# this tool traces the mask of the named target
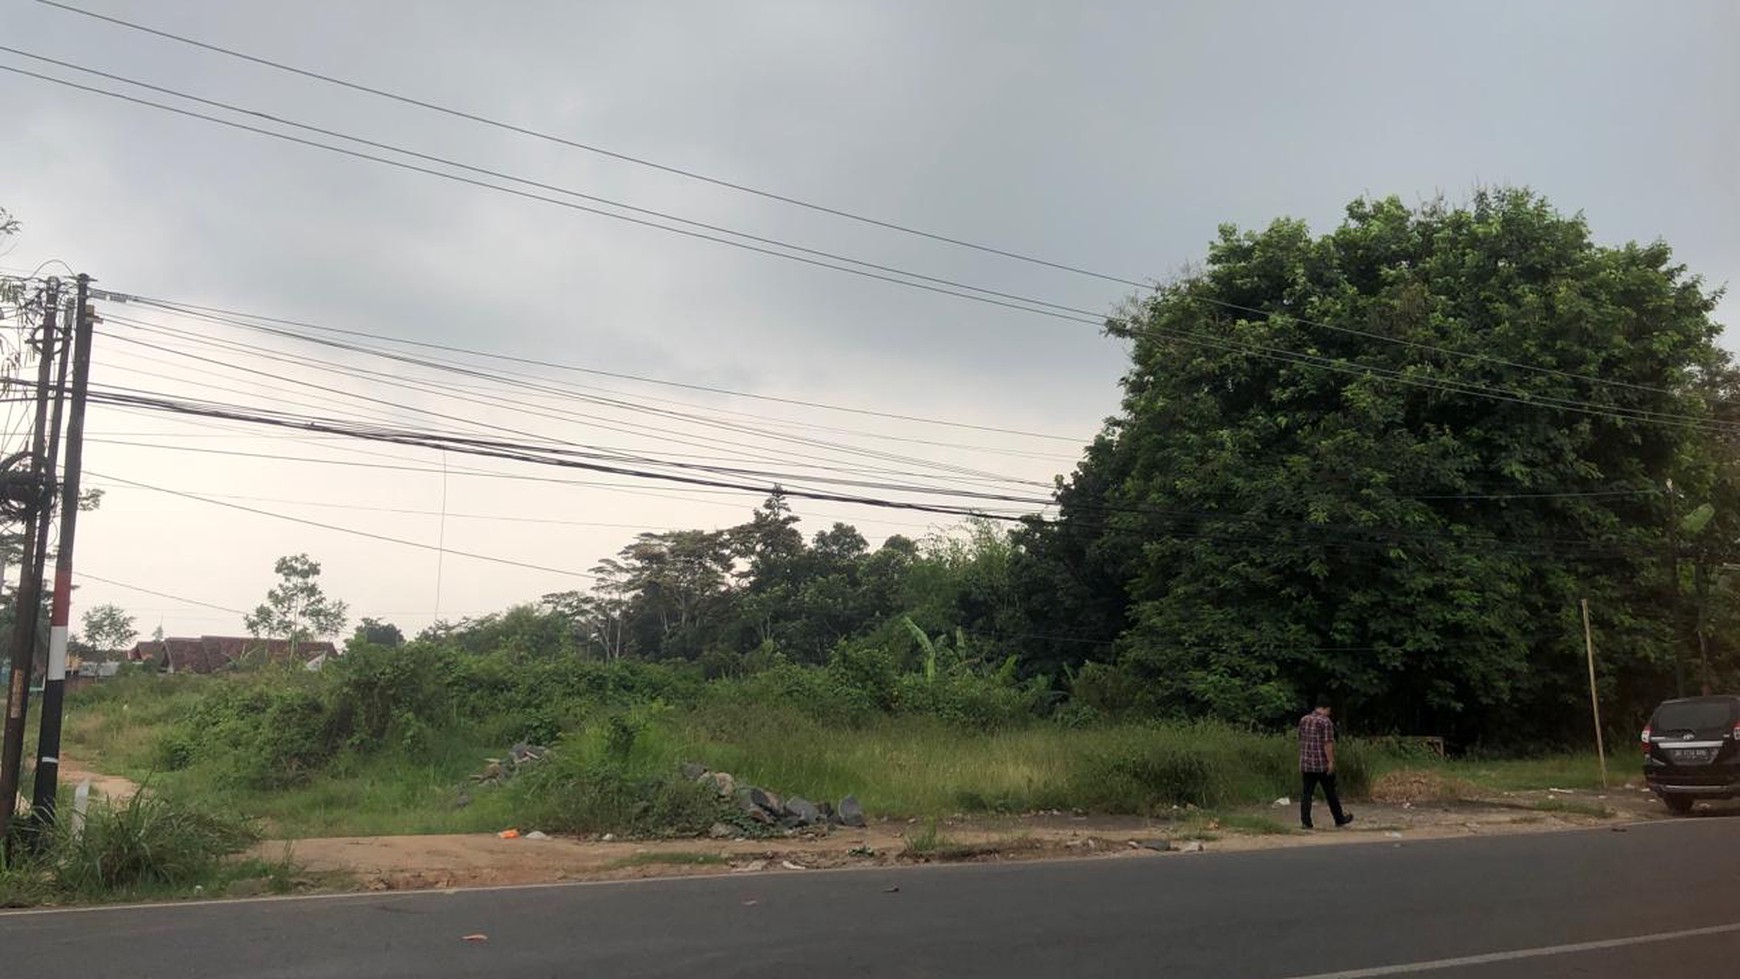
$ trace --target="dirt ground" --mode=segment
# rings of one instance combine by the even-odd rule
[[[1665,808],[1646,790],[1633,786],[1600,792],[1540,790],[1469,800],[1364,802],[1348,806],[1357,816],[1355,824],[1340,830],[1253,832],[1221,826],[1215,818],[1180,810],[1176,819],[1033,814],[1023,816],[962,818],[940,822],[931,840],[927,823],[879,820],[865,829],[774,839],[690,839],[627,841],[573,838],[501,839],[489,834],[404,837],[311,839],[262,844],[260,856],[282,858],[287,844],[294,859],[312,878],[374,890],[422,889],[709,874],[726,875],[950,861],[998,861],[1094,856],[1112,859],[1188,858],[1191,854],[1339,844],[1404,845],[1407,841],[1481,835],[1546,832],[1605,825],[1621,829],[1628,823],[1668,817]],[[1297,812],[1291,801],[1287,806],[1256,807],[1219,818],[1240,824],[1260,815],[1284,827],[1296,826]],[[1740,815],[1740,804],[1700,808],[1701,815]]]
[[[76,791],[81,782],[90,781],[92,795],[102,795],[114,800],[126,800],[138,791],[138,785],[125,777],[105,775],[88,771],[63,755],[59,772],[59,782],[62,792]]]
[[[1019,815],[958,817],[936,823],[880,819],[863,829],[841,829],[768,839],[672,839],[625,841],[606,838],[500,838],[493,834],[320,838],[260,843],[253,854],[272,861],[290,855],[306,889],[434,889],[708,874],[727,875],[951,861],[991,861],[1098,857],[1110,859],[1187,858],[1196,853],[1346,844],[1403,845],[1410,841],[1482,835],[1548,832],[1670,818],[1663,804],[1635,781],[1600,791],[1553,789],[1489,793],[1424,772],[1395,772],[1378,779],[1369,799],[1347,804],[1357,820],[1345,829],[1298,830],[1296,799],[1214,815],[1179,808],[1156,818],[1092,816],[1054,812]],[[97,774],[67,763],[64,785],[90,779],[95,791],[124,799],[139,788],[127,779]],[[1697,817],[1740,816],[1740,803],[1699,804]],[[1318,824],[1329,821],[1319,799]]]

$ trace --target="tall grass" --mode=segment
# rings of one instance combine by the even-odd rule
[[[1463,759],[1444,764],[1446,770],[1482,788],[1495,791],[1516,791],[1549,787],[1573,789],[1596,789],[1602,786],[1599,758],[1593,753],[1577,753],[1522,759]],[[1616,755],[1610,754],[1607,760],[1610,783],[1617,784],[1641,777],[1636,752],[1622,751]]]
[[[73,702],[67,736],[72,756],[106,772],[151,778],[155,794],[257,818],[269,835],[287,837],[493,831],[510,826],[574,831],[701,832],[732,811],[673,778],[685,760],[735,774],[740,782],[821,801],[856,795],[873,816],[937,818],[962,813],[1063,809],[1116,814],[1150,814],[1186,806],[1219,809],[1263,803],[1298,792],[1296,749],[1290,737],[1215,724],[1103,723],[1070,726],[1047,719],[974,726],[910,713],[831,716],[781,701],[758,703],[719,696],[667,707],[640,692],[614,700],[577,700],[550,715],[560,730],[553,755],[501,787],[474,786],[468,778],[505,749],[512,731],[492,718],[456,716],[378,738],[353,733],[328,757],[290,782],[259,778],[260,759],[186,718],[214,716],[272,748],[270,725],[250,724],[246,709],[262,686],[273,686],[273,704],[299,702],[307,678],[237,677],[127,677],[82,693]],[[1412,762],[1396,751],[1345,740],[1338,756],[1343,790],[1355,797],[1365,792],[1374,770]]]
[[[79,833],[63,824],[45,827],[16,841],[10,862],[0,863],[0,906],[28,906],[46,903],[86,902],[185,895],[201,888],[216,893],[228,882],[262,869],[251,863],[232,863],[226,859],[259,839],[257,829],[243,820],[202,807],[184,805],[143,791],[122,802],[98,800],[89,807]]]
[[[792,714],[759,712],[689,715],[665,748],[669,760],[687,756],[750,781],[823,799],[856,794],[871,811],[900,817],[976,811],[1070,808],[1109,813],[1145,813],[1188,804],[1206,808],[1266,802],[1297,791],[1297,753],[1290,739],[1213,724],[1121,724],[1074,730],[1043,723],[1013,730],[976,732],[922,719],[892,719],[845,732]],[[1349,794],[1362,794],[1370,782],[1368,751],[1350,741],[1337,753],[1342,785]]]

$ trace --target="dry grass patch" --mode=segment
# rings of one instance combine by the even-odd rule
[[[1369,795],[1373,802],[1387,804],[1457,801],[1472,798],[1477,792],[1471,783],[1433,771],[1416,769],[1399,769],[1384,773],[1373,781]]]

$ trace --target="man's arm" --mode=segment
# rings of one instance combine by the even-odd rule
[[[1332,737],[1325,745],[1325,749],[1327,765],[1327,774],[1334,774],[1336,769],[1335,752],[1335,743]]]

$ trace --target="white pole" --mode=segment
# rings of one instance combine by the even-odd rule
[[[77,787],[70,820],[70,831],[75,838],[81,835],[83,828],[91,790],[91,783],[90,779],[84,779]]]
[[[1592,712],[1603,788],[1608,787],[1608,777],[1605,762],[1602,727],[1600,720],[1594,661],[1594,655],[1588,601],[1585,597],[1580,601],[1585,635],[1589,685],[1591,697]]]

